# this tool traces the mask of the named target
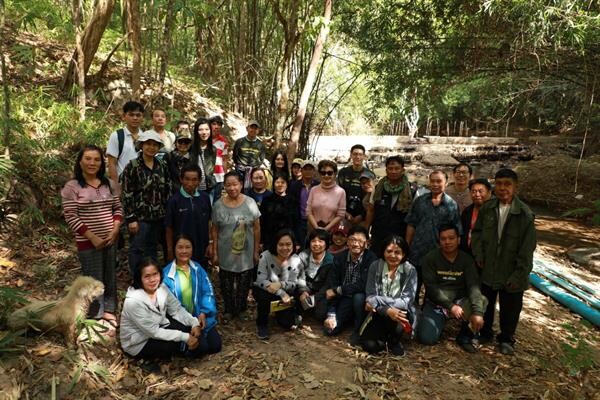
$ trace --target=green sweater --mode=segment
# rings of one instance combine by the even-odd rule
[[[515,196],[512,202],[506,222],[502,232],[502,237],[498,238],[498,213],[499,199],[492,199],[488,201],[481,207],[476,224],[472,232],[472,251],[476,261],[483,266],[481,281],[496,290],[503,289],[509,292],[525,291],[528,287],[529,277],[533,264],[533,255],[536,245],[535,216],[526,204]],[[512,287],[507,286],[512,283]]]
[[[461,250],[460,249],[455,260],[451,262],[444,257],[440,249],[434,249],[427,254],[422,260],[422,275],[426,290],[426,297],[432,302],[445,308],[450,309],[455,301],[464,298],[468,298],[472,309],[467,311],[473,314],[481,315],[485,312],[484,300],[479,287],[479,279],[475,264],[471,256]]]

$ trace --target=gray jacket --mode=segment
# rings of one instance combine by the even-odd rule
[[[383,259],[379,259],[370,264],[365,294],[366,292],[366,302],[370,304],[380,316],[386,316],[387,310],[391,307],[402,310],[408,311],[410,323],[414,327],[416,319],[416,312],[415,301],[417,286],[417,272],[413,265],[406,261],[399,266],[397,271],[400,275],[401,286],[400,291],[389,296],[383,296],[383,270],[385,262]]]
[[[130,355],[135,356],[141,351],[150,338],[167,341],[186,342],[189,338],[189,333],[176,330],[165,329],[169,324],[167,314],[184,325],[192,327],[199,325],[199,321],[185,310],[177,298],[169,291],[165,285],[161,284],[157,291],[158,308],[151,302],[149,297],[143,289],[136,289],[129,287],[122,309],[120,327],[120,339],[123,350]]]

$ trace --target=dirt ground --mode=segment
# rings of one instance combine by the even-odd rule
[[[196,361],[179,359],[160,365],[160,371],[150,372],[147,367],[124,356],[114,339],[106,344],[80,345],[78,350],[67,349],[62,339],[53,335],[24,339],[22,352],[3,356],[0,361],[0,398],[48,399],[56,390],[56,398],[67,399],[177,399],[183,397],[205,399],[298,399],[514,399],[600,399],[600,366],[598,329],[534,289],[526,291],[524,308],[517,334],[518,342],[515,356],[509,357],[497,353],[493,345],[483,345],[477,354],[466,354],[453,341],[459,324],[449,323],[440,343],[432,348],[408,342],[406,357],[396,358],[386,354],[370,356],[347,345],[347,334],[335,339],[324,337],[317,322],[309,320],[296,332],[284,332],[272,326],[270,341],[261,341],[256,338],[254,322],[235,322],[218,327],[223,337],[223,352]],[[64,286],[78,274],[78,263],[70,237],[64,230],[55,226],[44,226],[28,237],[6,240],[0,244],[0,259],[11,259],[16,264],[0,263],[0,284],[28,290],[35,298],[56,298]],[[542,215],[538,219],[539,253],[562,263],[565,267],[597,284],[598,278],[589,272],[569,266],[563,255],[570,246],[598,242],[600,229]],[[119,287],[124,289],[128,283],[122,280]]]

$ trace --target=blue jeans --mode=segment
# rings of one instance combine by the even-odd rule
[[[433,345],[437,343],[448,319],[441,309],[437,307],[430,301],[426,300],[418,327],[417,332],[417,337],[420,343],[427,345]],[[456,342],[460,344],[470,343],[474,335],[468,326],[468,322],[462,320],[461,328],[456,338]]]
[[[365,317],[365,293],[355,293],[354,295],[348,296],[343,296],[333,300],[332,303],[335,309],[336,317],[336,327],[330,332],[326,333],[330,335],[337,335],[348,325],[352,322],[353,326],[353,333],[358,333],[361,325]]]
[[[221,196],[223,189],[223,182],[217,182],[213,188],[212,188],[210,197],[211,199],[211,205],[218,200]]]
[[[163,221],[138,221],[139,228],[136,234],[130,236],[130,244],[128,256],[129,268],[132,275],[137,268],[138,264],[145,258],[149,257],[158,262],[157,257],[157,246],[161,239],[161,233],[163,229]]]

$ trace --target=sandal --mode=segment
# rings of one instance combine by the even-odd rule
[[[117,329],[119,326],[117,318],[113,315],[109,313],[105,313],[104,315],[108,314],[112,316],[112,318],[110,317],[104,317],[103,315],[102,320],[103,320],[110,324],[114,329]]]

